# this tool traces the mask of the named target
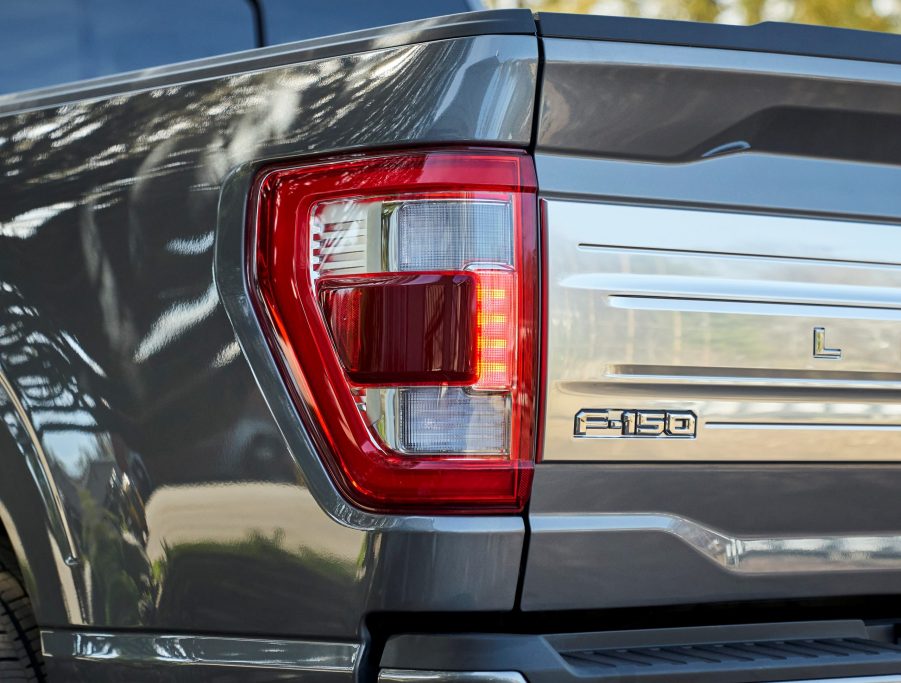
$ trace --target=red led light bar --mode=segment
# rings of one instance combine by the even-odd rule
[[[478,380],[476,387],[480,389],[507,389],[512,388],[515,367],[515,357],[517,322],[516,299],[516,280],[514,271],[506,269],[480,270],[478,288]]]

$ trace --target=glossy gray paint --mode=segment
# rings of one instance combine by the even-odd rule
[[[512,610],[524,531],[522,519],[343,519],[320,508],[322,475],[305,439],[286,444],[254,378],[219,296],[213,272],[220,197],[225,177],[271,159],[411,144],[472,143],[526,147],[529,140],[537,58],[535,37],[510,35],[435,39],[438,22],[427,22],[420,32],[320,41],[140,76],[6,98],[0,124],[0,327],[0,368],[11,391],[5,395],[0,512],[20,554],[41,625],[278,635],[358,640],[364,613],[383,610]],[[367,52],[335,57],[363,46]]]
[[[541,190],[548,197],[584,198],[621,203],[745,210],[750,212],[898,222],[901,217],[901,206],[897,200],[896,191],[901,173],[897,166],[834,160],[818,160],[779,155],[746,152],[687,163],[667,164],[638,161],[539,153],[536,157],[536,166],[542,182]]]
[[[544,39],[545,62],[537,146],[546,152],[688,162],[719,151],[726,144],[743,142],[751,148],[794,152],[811,129],[817,133],[808,146],[811,153],[827,157],[888,157],[901,162],[901,153],[895,137],[901,105],[901,65],[879,64],[832,59],[635,43]],[[846,149],[842,144],[862,132],[868,134]],[[847,116],[832,117],[838,111]],[[850,112],[861,118],[848,118]]]
[[[440,40],[485,35],[535,35],[535,24],[528,10],[493,10],[438,17],[371,29],[277,45],[259,49],[222,55],[180,63],[149,68],[29,91],[0,95],[0,113],[14,112],[119,94],[138,90],[202,80],[294,64],[301,60],[313,60]]]
[[[522,518],[398,518],[363,514],[342,503],[311,449],[249,313],[240,269],[246,195],[253,173],[267,161],[411,144],[474,143],[528,147],[538,58],[535,39],[519,14],[505,21],[427,22],[414,28],[339,37],[0,99],[0,363],[5,385],[0,518],[15,541],[41,623],[72,643],[79,632],[101,648],[122,629],[132,632],[141,657],[173,644],[154,632],[218,633],[314,639],[333,645],[360,642],[363,615],[373,611],[512,610],[525,530]],[[521,603],[524,609],[566,609],[898,591],[898,571],[736,576],[672,534],[651,529],[601,530],[584,521],[608,513],[681,515],[731,537],[894,536],[896,471],[894,467],[542,464],[538,468],[531,511],[533,530]],[[548,69],[536,161],[545,197],[899,222],[898,168],[850,159],[826,160],[747,152],[686,163],[646,163],[656,131],[672,113],[648,95],[632,108],[609,109],[620,132],[613,140],[596,127],[601,110],[592,101],[628,84],[602,75],[607,66],[661,81],[673,97],[688,83],[709,106],[696,109],[699,129],[681,119],[658,159],[702,153],[721,123],[719,101],[771,87],[790,103],[842,108],[863,100],[874,114],[895,97],[899,71],[832,60],[667,51],[643,45],[592,47],[575,64],[583,85],[547,40],[554,69]],[[72,678],[156,680],[155,662],[70,656],[57,669]],[[225,680],[282,680],[297,676],[350,677],[349,672],[235,672],[230,661],[190,661]],[[754,98],[729,114],[740,123],[763,105]],[[197,676],[184,661],[172,661],[176,679]],[[243,652],[267,647],[255,639]]]
[[[524,611],[597,608],[833,596],[898,594],[901,572],[896,550],[901,533],[897,492],[901,478],[898,466],[867,464],[867,452],[855,453],[856,464],[738,463],[567,462],[576,452],[556,440],[537,468],[530,507],[530,538],[521,605]],[[875,222],[886,231],[901,224],[901,167],[847,157],[829,159],[754,149],[701,159],[704,150],[722,141],[715,136],[780,101],[834,109],[877,108],[900,101],[901,69],[893,65],[729,51],[547,39],[536,156],[539,184],[544,199],[580,202],[587,206],[660,206],[722,213],[723,231],[729,231],[729,212],[820,218],[835,221]],[[880,537],[880,552],[844,555],[839,547],[856,537]],[[818,552],[793,559],[783,554],[787,539],[818,539]],[[742,570],[727,561],[730,540],[751,539],[751,546],[732,542],[732,550],[755,550],[754,561]],[[627,220],[616,244],[632,244],[643,232]],[[546,238],[551,252],[562,235],[550,221]],[[703,233],[680,223],[689,244]],[[589,220],[571,228],[590,236],[594,223]],[[822,232],[813,230],[808,239],[822,251]],[[866,555],[871,564],[852,567],[846,562]],[[609,215],[601,210],[581,213],[585,219]],[[805,240],[798,235],[797,247],[803,255]],[[612,226],[597,224],[598,234]],[[667,236],[678,244],[678,231]]]

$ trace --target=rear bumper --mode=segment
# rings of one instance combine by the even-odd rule
[[[554,635],[409,635],[390,638],[383,655],[379,680],[385,683],[405,683],[414,681],[500,683],[564,683],[568,681],[587,683],[623,680],[660,683],[710,682],[856,680],[883,683],[901,682],[901,646],[880,640],[860,621],[833,621],[684,628]]]

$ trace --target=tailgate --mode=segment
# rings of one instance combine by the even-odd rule
[[[901,37],[807,27],[766,26],[743,28],[581,17],[541,16],[545,57],[536,156],[545,232],[546,378],[542,460],[536,469],[522,607],[539,610],[899,593],[901,581],[901,242]]]

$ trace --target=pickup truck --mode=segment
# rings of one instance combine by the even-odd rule
[[[494,10],[432,18],[6,94],[0,105],[0,681],[289,681],[341,683],[533,683],[819,681],[901,682],[901,57],[901,36],[766,22],[750,27]]]

